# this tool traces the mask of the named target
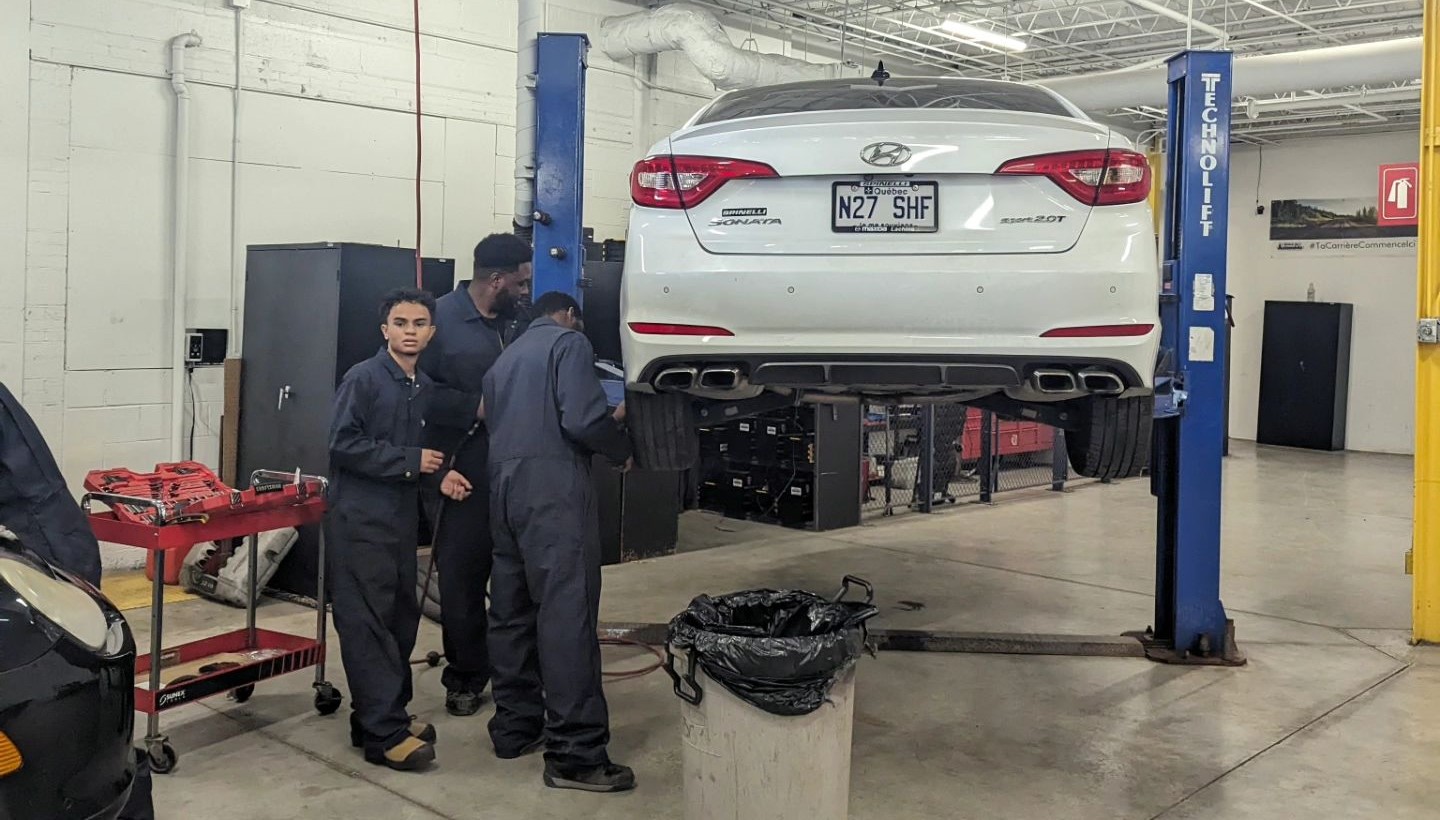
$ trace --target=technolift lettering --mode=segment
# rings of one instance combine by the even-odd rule
[[[1214,227],[1214,181],[1211,174],[1218,170],[1220,145],[1218,96],[1217,88],[1222,78],[1219,73],[1201,73],[1200,79],[1205,88],[1200,116],[1202,123],[1198,162],[1201,172],[1202,203],[1200,207],[1199,225],[1202,237],[1210,238]],[[1214,328],[1197,325],[1189,329],[1188,362],[1214,362],[1216,357]],[[1195,273],[1191,285],[1192,310],[1199,312],[1213,312],[1216,308],[1214,276],[1208,273]]]
[[[1199,223],[1202,237],[1210,237],[1214,226],[1213,215],[1213,188],[1212,172],[1218,168],[1219,150],[1217,87],[1221,80],[1221,75],[1216,73],[1202,73],[1199,78],[1205,87],[1204,102],[1200,115],[1202,121],[1199,164],[1202,171],[1201,179],[1202,199]]]

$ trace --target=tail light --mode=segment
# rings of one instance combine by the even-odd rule
[[[702,202],[727,182],[737,179],[777,177],[776,171],[767,164],[742,160],[708,157],[667,155],[646,158],[637,163],[631,175],[632,200],[638,205],[657,208],[684,209],[693,207]]]
[[[1065,327],[1052,329],[1040,334],[1046,338],[1090,338],[1113,337],[1135,337],[1148,335],[1154,328],[1154,324],[1122,324],[1118,325],[1108,325]]]
[[[723,336],[727,337],[735,335],[730,331],[721,327],[665,323],[632,322],[627,325],[633,333],[644,335],[688,336]]]
[[[1095,150],[1062,153],[1016,159],[1004,164],[996,173],[1000,175],[1041,176],[1049,178],[1077,200],[1094,206],[1132,204],[1143,201],[1148,197],[1152,182],[1151,170],[1145,155],[1125,150]]]

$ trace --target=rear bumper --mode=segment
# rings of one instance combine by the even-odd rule
[[[627,322],[671,323],[723,328],[732,335],[676,336],[637,334],[622,325],[621,336],[627,381],[633,387],[649,386],[658,367],[739,364],[755,384],[849,388],[869,383],[926,385],[946,389],[1019,389],[1035,368],[1109,367],[1133,389],[1151,389],[1159,339],[1158,297],[1160,282],[1152,226],[1126,209],[1097,209],[1078,245],[1068,253],[997,256],[914,255],[900,256],[713,255],[701,250],[683,214],[634,213],[622,284],[622,314]],[[1103,325],[1152,325],[1149,335],[1128,337],[1047,337],[1056,329]]]
[[[738,367],[749,385],[768,388],[814,389],[847,392],[1023,392],[1036,369],[1057,369],[1077,373],[1089,369],[1099,369],[1116,374],[1124,383],[1127,391],[1150,390],[1153,378],[1125,359],[1085,356],[1053,355],[1019,355],[997,356],[864,354],[856,355],[758,354],[729,354],[707,351],[701,354],[664,355],[650,360],[636,371],[633,386],[649,387],[663,370],[679,367]]]

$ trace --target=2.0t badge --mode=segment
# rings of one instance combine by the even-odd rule
[[[1005,225],[1018,224],[1056,224],[1064,222],[1068,217],[1065,215],[1035,215],[1037,216],[1019,217],[1009,217],[1000,219],[1000,223]]]

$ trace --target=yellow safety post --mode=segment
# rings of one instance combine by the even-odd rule
[[[1436,323],[1440,316],[1440,0],[1426,0],[1424,8],[1418,261],[1418,311],[1414,479],[1414,511],[1412,545],[1413,595],[1412,641],[1440,643],[1440,347]]]

